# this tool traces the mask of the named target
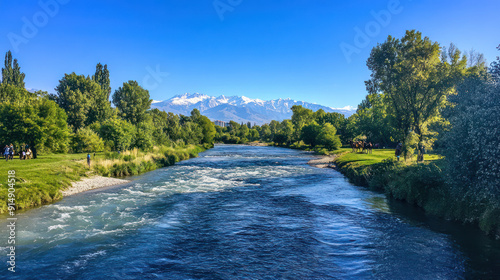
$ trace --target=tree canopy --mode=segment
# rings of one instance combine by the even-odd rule
[[[147,116],[146,111],[150,109],[152,101],[150,98],[149,91],[143,88],[135,81],[131,81],[133,80],[123,83],[123,86],[117,89],[113,95],[113,103],[118,109],[121,117],[133,124],[137,124],[146,120]]]

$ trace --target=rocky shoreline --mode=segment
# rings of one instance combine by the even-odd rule
[[[337,157],[337,155],[331,155],[325,156],[327,155],[323,156],[319,156],[316,158],[309,161],[308,162],[309,165],[313,167],[322,168],[335,168],[335,166],[334,162]]]
[[[72,182],[72,186],[67,189],[62,191],[63,197],[71,196],[72,195],[91,190],[106,187],[122,184],[129,182],[129,180],[120,179],[107,177],[97,176],[93,176],[95,177],[87,178],[83,179],[77,182]]]

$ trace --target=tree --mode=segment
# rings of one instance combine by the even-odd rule
[[[110,95],[111,91],[109,75],[109,71],[107,68],[107,64],[104,65],[104,66],[100,63],[99,62],[96,66],[96,70],[94,75],[92,76],[92,80],[94,81],[101,86],[102,92],[105,98],[103,99],[108,100],[109,100]]]
[[[403,144],[405,145],[412,131],[418,135],[418,142],[423,145],[426,122],[438,113],[438,109],[443,105],[445,98],[452,90],[460,76],[460,71],[466,68],[466,57],[460,59],[460,53],[457,49],[451,58],[451,63],[440,60],[440,47],[438,43],[431,41],[428,37],[423,38],[420,32],[412,30],[407,32],[401,40],[389,36],[385,43],[376,46],[372,51],[367,63],[368,68],[372,71],[371,80],[366,82],[368,93],[382,92],[390,104],[389,109],[397,121],[397,125],[403,136]]]
[[[18,87],[14,85],[6,83],[1,83],[0,86],[0,102],[7,102],[19,104],[23,104],[27,102],[29,100],[36,97],[37,95],[36,93],[32,93],[23,88]]]
[[[445,136],[446,145],[443,150],[448,166],[450,185],[453,189],[453,193],[462,195],[461,199],[468,197],[477,201],[472,205],[496,205],[499,209],[500,193],[500,129],[500,83],[489,83],[484,77],[470,77],[457,88],[458,95],[450,96],[450,101],[454,106],[447,107],[451,129]],[[484,215],[495,215],[498,221],[498,209],[496,213],[491,209],[487,209]]]
[[[303,107],[299,105],[294,105],[291,109],[293,113],[291,119],[294,128],[294,132],[293,139],[297,141],[300,137],[301,128],[313,121],[314,114],[312,110]]]
[[[29,100],[23,104],[17,103],[4,102],[0,103],[0,143],[7,143],[28,144],[33,151],[38,150],[50,152],[66,152],[69,144],[70,131],[66,121],[67,117],[64,111],[53,101],[46,98],[37,97]]]
[[[290,145],[292,141],[294,134],[294,127],[291,121],[289,120],[283,120],[279,125],[278,130],[274,137],[274,142],[281,144],[283,144]]]
[[[21,88],[25,89],[24,77],[25,79],[25,74],[20,71],[20,67],[16,58],[15,58],[12,63],[12,54],[10,50],[6,53],[5,57],[4,68],[2,68],[2,84],[8,84]]]
[[[270,126],[267,124],[265,124],[261,126],[260,133],[260,137],[262,141],[267,142],[272,141],[272,136]]]
[[[71,145],[73,152],[80,153],[84,152],[88,153],[93,152],[100,152],[104,150],[104,142],[98,135],[98,134],[91,129],[87,127],[87,128],[79,128],[72,138]]]
[[[104,101],[101,87],[89,77],[85,77],[84,75],[78,75],[74,73],[67,74],[59,81],[59,85],[55,89],[57,92],[57,96],[53,97],[59,105],[59,106],[65,110],[68,116],[68,124],[72,126],[74,131],[76,131],[80,128],[87,126],[95,122],[104,121],[110,117],[111,110],[109,102]]]
[[[150,109],[151,101],[150,96],[148,90],[143,89],[136,81],[128,81],[127,83],[123,83],[123,86],[116,90],[113,96],[113,103],[118,109],[122,117],[133,124],[137,124],[146,120],[147,116],[146,111]]]
[[[94,106],[96,111],[98,122],[112,117],[113,112],[111,107],[111,103],[109,99],[111,91],[109,75],[109,71],[106,63],[104,66],[100,63],[97,63],[95,74],[92,76],[92,80],[98,84],[101,88],[101,92],[94,96]]]
[[[200,116],[198,123],[202,130],[203,136],[202,143],[213,144],[215,135],[216,133],[215,127],[212,121],[211,121],[205,116]]]
[[[391,115],[387,113],[387,105],[384,101],[384,94],[373,93],[366,96],[365,100],[363,100],[362,105],[358,106],[358,110],[354,116],[355,122],[355,127],[359,135],[365,135],[368,141],[376,143],[388,144],[397,140],[399,136],[393,127],[394,120],[393,120]],[[351,139],[343,139],[345,141]]]
[[[129,122],[122,119],[114,118],[103,121],[102,123],[97,123],[93,124],[91,128],[98,133],[100,137],[104,140],[107,146],[116,151],[121,151],[129,149],[132,145],[134,138],[135,131],[135,127]]]
[[[498,83],[499,81],[500,83],[500,57],[498,56],[497,55],[497,59],[491,63],[490,72],[494,81]],[[500,45],[496,48],[500,51]]]
[[[320,132],[317,137],[317,142],[322,145],[323,145],[329,150],[335,150],[339,149],[342,145],[340,139],[336,134],[336,130],[334,126],[329,123],[326,123],[321,126]]]
[[[317,139],[319,132],[320,134],[321,126],[316,123],[317,122],[312,122],[312,123],[303,127],[301,133],[301,139],[304,143],[313,147],[317,146]]]
[[[153,125],[151,121],[147,121],[137,124],[136,127],[135,134],[133,138],[133,142],[131,146],[136,147],[142,150],[147,151],[151,150],[152,149],[154,144],[153,133],[154,129]]]
[[[347,122],[347,121],[344,115],[340,113],[335,112],[327,113],[321,112],[322,110],[320,109],[315,113],[317,117],[316,122],[321,125],[325,123],[329,123],[331,124],[337,129],[337,133],[342,140],[346,142],[351,139],[346,130]]]

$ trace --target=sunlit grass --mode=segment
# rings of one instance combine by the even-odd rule
[[[352,153],[352,150],[349,148],[344,148],[340,151],[344,152],[337,160],[337,162],[342,163],[352,162],[359,166],[371,165],[382,162],[384,160],[390,158],[395,158],[395,149],[373,149],[371,153]],[[443,158],[443,156],[435,154],[425,154],[424,158],[426,162],[435,161]],[[415,155],[410,159],[404,162],[408,164],[416,163],[417,156]],[[402,157],[400,161],[405,161]]]

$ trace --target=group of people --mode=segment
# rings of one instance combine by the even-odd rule
[[[3,152],[4,158],[5,158],[7,162],[9,159],[12,160],[14,159],[15,151],[14,147],[11,143],[10,145],[6,145]],[[27,145],[23,148],[25,149],[21,148],[21,150],[19,153],[19,159],[21,160],[32,159],[32,152],[28,145]]]

